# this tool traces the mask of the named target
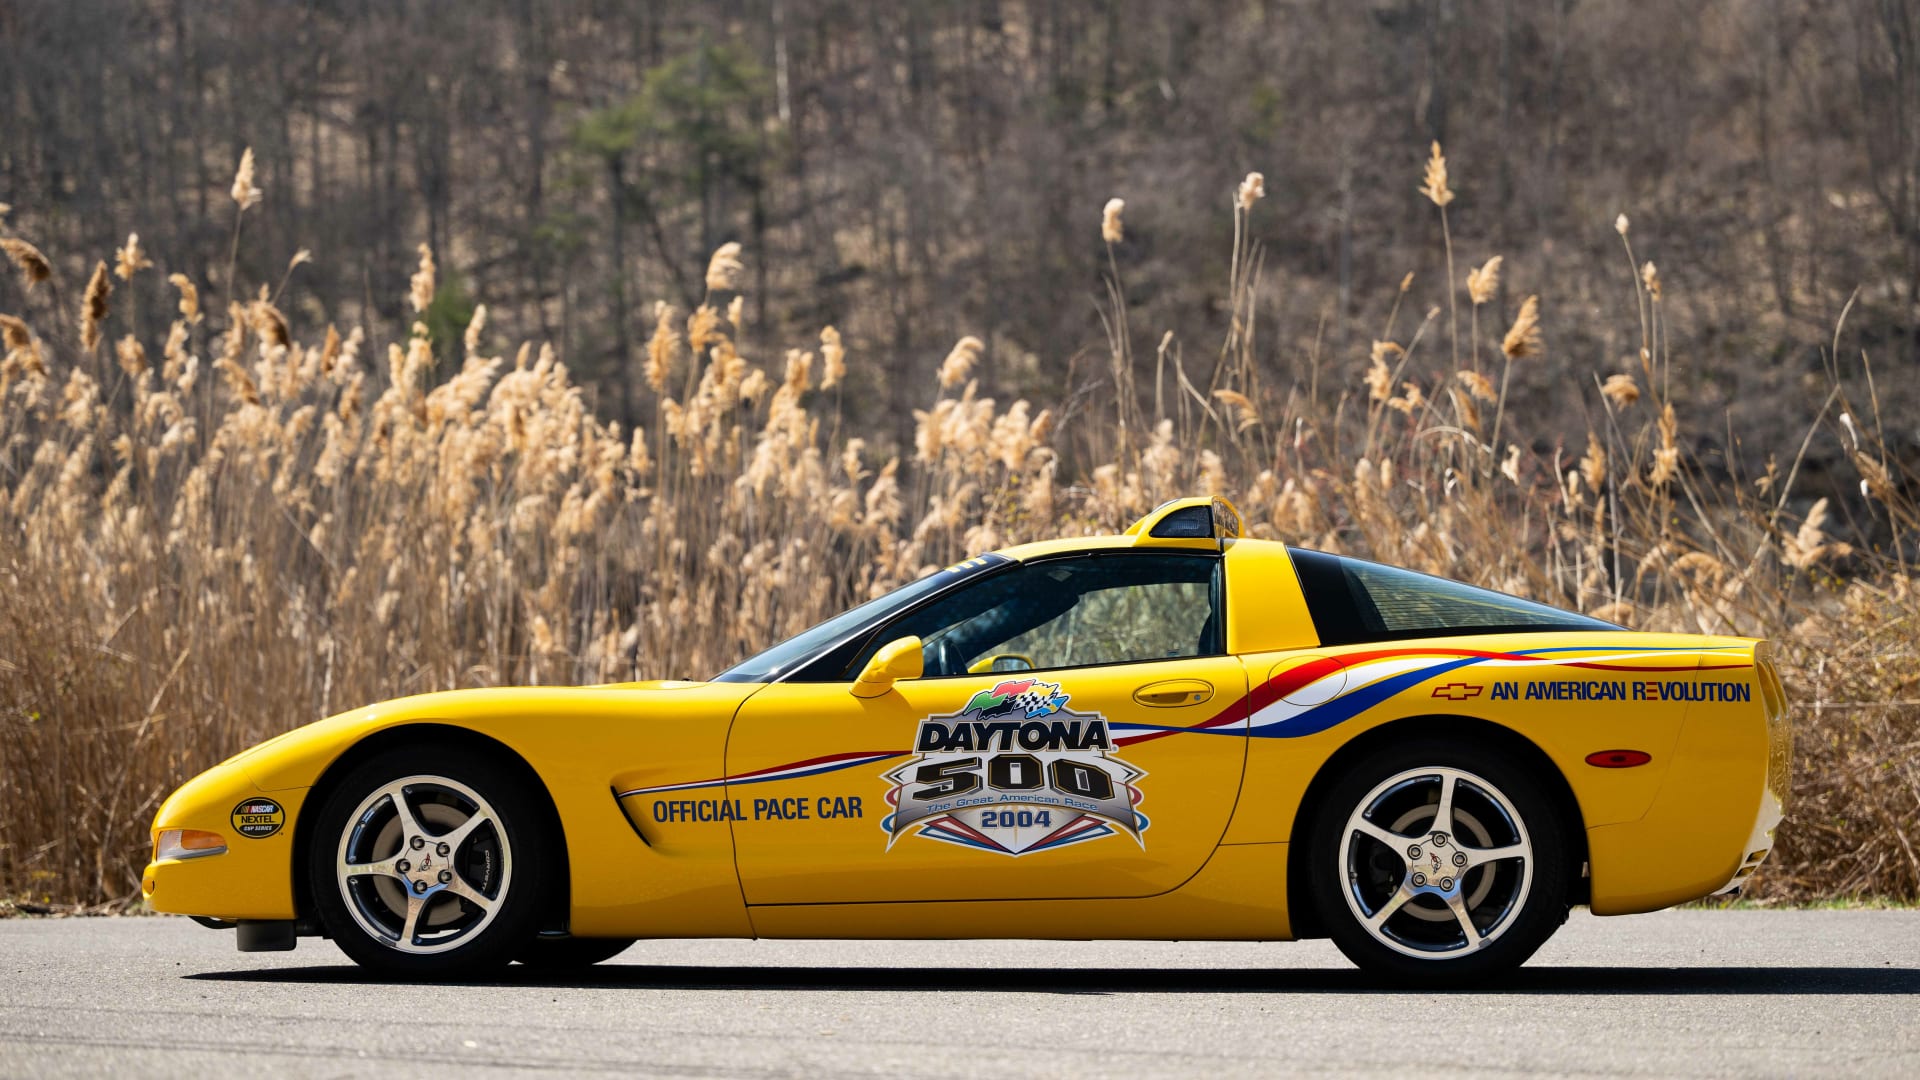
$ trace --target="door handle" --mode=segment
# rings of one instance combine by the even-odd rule
[[[1210,683],[1197,679],[1177,679],[1157,682],[1139,688],[1133,695],[1134,700],[1141,705],[1160,708],[1189,706],[1205,702],[1213,696],[1213,688]]]

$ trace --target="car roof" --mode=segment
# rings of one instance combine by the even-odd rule
[[[1057,555],[1089,551],[1131,549],[1224,551],[1230,546],[1244,543],[1269,544],[1279,553],[1285,546],[1275,542],[1249,540],[1245,534],[1241,516],[1231,503],[1219,496],[1196,496],[1169,500],[1135,521],[1124,533],[1039,541],[1002,549],[997,554],[1020,562]]]
[[[1280,541],[1241,537],[1223,542],[1209,539],[1183,538],[1154,538],[1143,535],[1111,534],[1037,541],[1000,549],[995,553],[1010,559],[1023,562],[1060,555],[1107,550],[1179,550],[1220,552],[1230,549],[1258,550],[1276,555],[1284,555],[1288,546]]]

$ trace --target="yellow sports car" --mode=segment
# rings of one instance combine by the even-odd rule
[[[1290,939],[1328,935],[1359,966],[1411,981],[1457,982],[1522,964],[1580,903],[1603,915],[1642,912],[1737,888],[1767,855],[1788,787],[1787,704],[1764,641],[1637,633],[1589,617],[1418,573],[1250,538],[1224,499],[1168,502],[1119,535],[1035,543],[970,559],[849,610],[704,681],[459,691],[406,698],[335,716],[265,742],[188,782],[158,810],[144,891],[153,908],[236,928],[241,950],[292,949],[299,935],[326,934],[360,964],[409,977],[464,973],[508,963],[590,965],[642,937]]]

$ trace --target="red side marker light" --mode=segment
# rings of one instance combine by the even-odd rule
[[[1602,768],[1627,768],[1640,766],[1651,762],[1651,755],[1645,751],[1621,749],[1599,751],[1589,754],[1585,759],[1587,764]]]

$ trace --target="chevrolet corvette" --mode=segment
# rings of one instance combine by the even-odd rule
[[[644,937],[1198,939],[1272,941],[1328,936],[1358,966],[1397,980],[1447,986],[1523,964],[1579,904],[1602,916],[1644,912],[1739,888],[1767,856],[1789,790],[1786,697],[1765,641],[1639,632],[1543,604],[1385,565],[1249,538],[1223,498],[1170,501],[1118,535],[1033,543],[969,559],[850,609],[705,680],[448,691],[375,704],[303,726],[253,747],[184,784],[157,812],[142,890],[151,907],[235,930],[242,951],[292,949],[300,936],[326,935],[357,963],[403,978],[463,976],[516,961],[559,969],[597,963]]]

